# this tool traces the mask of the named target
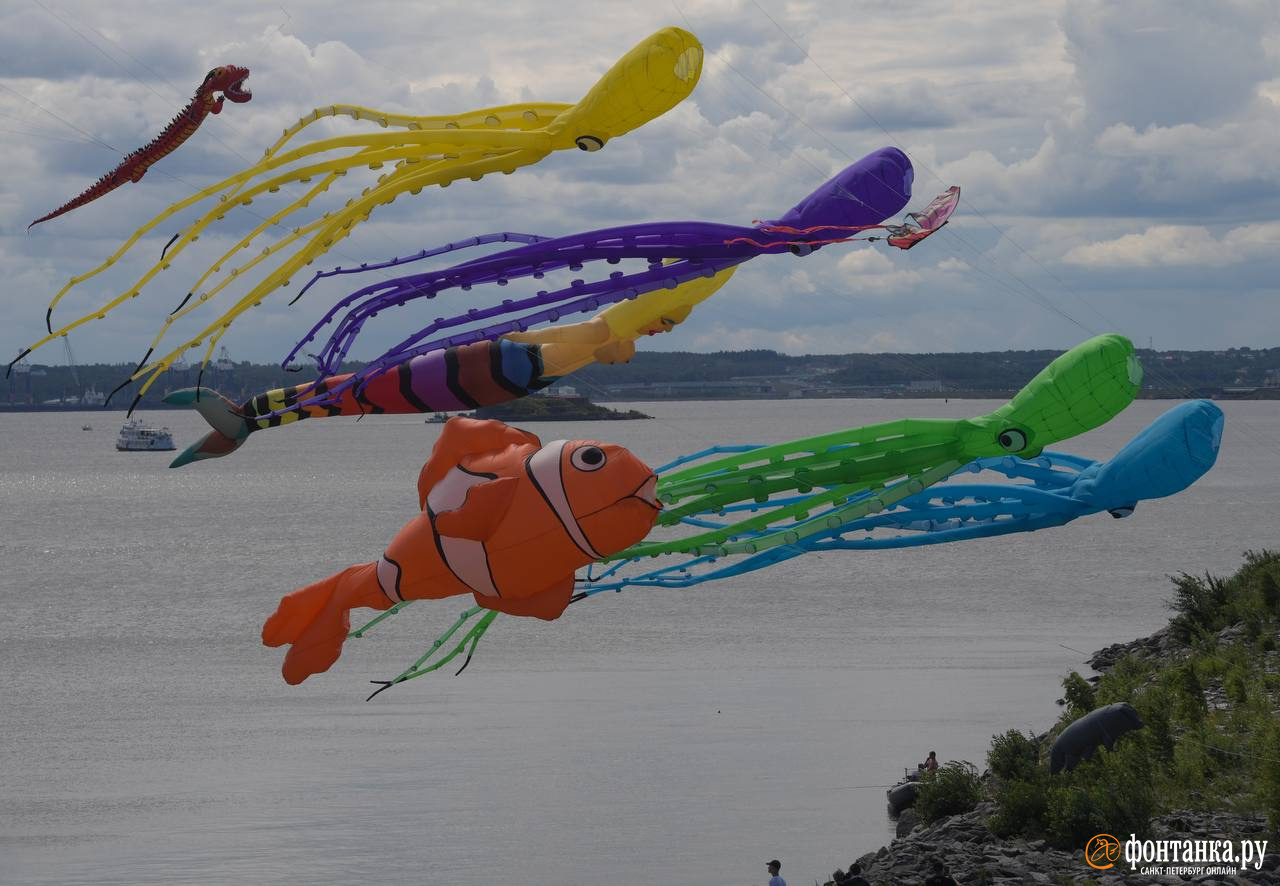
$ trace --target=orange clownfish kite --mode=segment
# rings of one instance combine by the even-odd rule
[[[311,675],[326,671],[337,660],[350,627],[349,611],[357,606],[383,611],[404,600],[438,599],[470,592],[482,607],[514,615],[556,619],[573,596],[575,570],[642,540],[654,525],[659,509],[654,472],[624,447],[592,441],[556,441],[543,445],[536,435],[500,423],[455,417],[448,421],[417,481],[421,513],[401,529],[378,561],[357,565],[286,595],[262,629],[263,643],[272,647],[291,644],[282,668],[286,682],[297,685]]]

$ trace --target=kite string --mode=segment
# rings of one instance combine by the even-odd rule
[[[1112,329],[1119,329],[1120,325],[1104,313],[1043,263],[1006,230],[996,224],[969,198],[967,206],[994,231],[999,235],[998,243],[1004,239],[1066,292],[1076,298],[1101,318]],[[811,55],[757,0],[750,1],[787,40],[793,44],[835,87],[888,137],[896,142],[905,144],[825,69]],[[1050,299],[1033,286],[973,247],[976,254],[1016,280],[1040,297],[1045,305],[1091,335],[1097,335],[1095,331],[1052,303]],[[1147,368],[1149,374],[1167,382],[1184,397],[1194,398],[1195,392],[1172,369],[1156,365]],[[728,67],[827,143],[848,156],[846,152],[749,80],[726,61]],[[1242,433],[1280,453],[1280,445],[1268,434],[1262,432],[1254,433],[1249,423],[1240,418],[1239,422]],[[918,165],[944,186],[946,181],[927,164],[912,158],[914,164]],[[688,23],[688,17],[676,6],[678,10]]]

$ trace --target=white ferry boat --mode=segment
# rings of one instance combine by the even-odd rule
[[[127,421],[120,430],[116,445],[118,451],[170,451],[176,449],[170,429],[148,427],[139,419],[132,419]]]

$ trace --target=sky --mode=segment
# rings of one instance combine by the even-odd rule
[[[652,350],[775,349],[789,353],[916,352],[1065,348],[1099,332],[1117,331],[1163,350],[1280,346],[1280,14],[1273,0],[1021,0],[921,0],[908,4],[758,0],[433,2],[328,3],[1,0],[0,13],[0,352],[9,357],[44,334],[45,306],[66,279],[92,269],[164,207],[248,165],[291,123],[317,105],[349,103],[412,114],[446,114],[519,101],[575,101],[630,47],[661,26],[678,25],[696,33],[707,51],[701,82],[681,106],[593,153],[561,152],[516,173],[431,189],[383,208],[311,269],[379,260],[494,230],[556,235],[633,222],[692,219],[742,224],[779,215],[846,164],[886,144],[905,149],[916,167],[914,209],[955,183],[964,195],[951,225],[908,253],[860,242],[831,246],[811,255],[759,257],[674,333],[642,343]],[[124,307],[70,335],[76,362],[136,362],[168,313],[215,258],[259,219],[234,212]],[[251,67],[252,102],[227,107],[144,177],[77,211],[26,231],[27,223],[71,198],[160,131],[213,66],[232,63]],[[282,290],[237,322],[224,339],[232,360],[278,361],[343,289],[329,285],[290,308]],[[105,273],[72,290],[53,316],[59,322],[92,312],[142,275],[189,214],[159,226]],[[392,318],[357,345],[353,357],[372,357],[405,325],[440,313],[436,304]],[[445,305],[452,312],[513,293],[474,291]],[[57,341],[32,356],[32,362],[61,363],[66,355]],[[325,122],[316,137],[351,130]]]

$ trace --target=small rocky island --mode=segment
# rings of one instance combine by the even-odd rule
[[[635,410],[619,411],[593,403],[588,398],[574,394],[559,394],[549,395],[540,394],[525,397],[501,404],[479,408],[472,415],[479,419],[494,419],[509,423],[549,421],[584,421],[649,419],[653,417]]]

